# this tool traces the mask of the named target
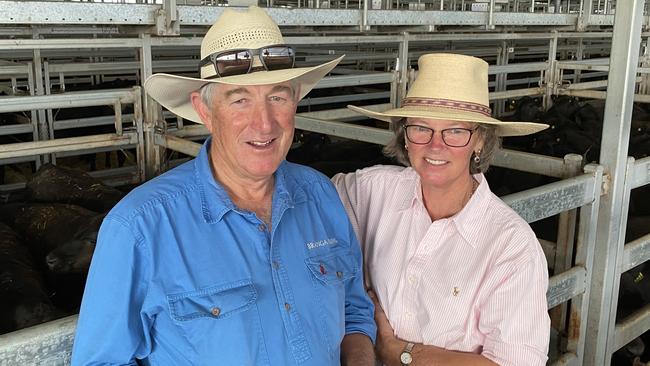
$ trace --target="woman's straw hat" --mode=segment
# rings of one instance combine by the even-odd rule
[[[376,112],[353,106],[347,106],[352,110],[373,118],[389,122],[393,122],[406,117],[461,121],[496,125],[498,136],[518,136],[531,134],[547,128],[546,124],[526,122],[506,122],[492,118],[489,106],[488,87],[488,63],[478,58],[464,55],[440,53],[441,54],[427,54],[420,57],[418,62],[419,72],[402,103],[402,107],[382,112]]]
[[[217,72],[211,63],[201,68],[201,78],[186,77],[161,73],[152,75],[145,83],[145,89],[150,96],[170,111],[184,118],[199,123],[203,123],[190,103],[190,93],[209,83],[236,85],[266,85],[280,83],[294,80],[299,88],[301,99],[328,73],[340,62],[343,56],[319,66],[311,67],[294,68],[269,71],[257,71],[245,74],[222,77],[214,77]],[[264,11],[256,6],[252,6],[242,11],[238,11],[231,8],[226,8],[206,34],[201,44],[201,59],[215,53],[238,49],[258,49],[262,47],[276,45],[285,43],[277,25]],[[262,65],[258,57],[254,57],[253,68]]]

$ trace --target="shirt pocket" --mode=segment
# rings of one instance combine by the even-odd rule
[[[250,280],[244,280],[231,283],[179,294],[169,295],[168,298],[172,318],[177,321],[188,321],[194,319],[207,317],[212,318],[223,319],[247,310],[256,303],[257,295],[256,289]]]
[[[311,257],[310,257],[305,260],[307,266],[314,277],[319,281],[325,284],[340,284],[358,275],[359,268],[354,258],[349,251],[335,253]]]
[[[322,330],[320,335],[327,346],[331,356],[338,360],[338,351],[345,332],[346,281],[353,279],[359,274],[359,268],[352,254],[348,251],[337,251],[337,252],[305,258],[305,263],[312,278],[312,285],[314,289],[314,295],[311,300],[313,308],[319,310],[321,324],[313,324],[316,328]]]

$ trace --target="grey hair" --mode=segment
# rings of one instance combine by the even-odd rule
[[[496,133],[497,127],[494,125],[478,123],[475,134],[479,136],[483,139],[483,148],[479,153],[480,160],[478,164],[474,161],[475,153],[473,152],[470,158],[470,174],[484,173],[487,171],[496,153],[499,149],[501,145],[501,139]],[[390,130],[394,133],[393,137],[383,149],[383,152],[386,156],[394,159],[401,164],[407,166],[411,166],[408,156],[408,152],[406,148],[406,139],[404,127],[408,119],[402,118],[397,121],[390,124]]]
[[[199,90],[201,101],[202,101],[204,105],[209,106],[211,103],[216,92],[218,85],[218,83],[206,83],[206,84],[202,86]]]

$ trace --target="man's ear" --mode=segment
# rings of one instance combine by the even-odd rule
[[[212,133],[211,112],[210,108],[203,102],[199,92],[194,90],[190,95],[191,102],[193,107],[199,116],[201,120],[205,126],[208,130],[208,131]]]

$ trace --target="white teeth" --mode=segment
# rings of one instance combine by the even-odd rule
[[[441,160],[437,160],[425,158],[425,159],[429,164],[436,165],[441,165],[446,164],[446,161]]]
[[[261,147],[269,145],[273,140],[267,140],[269,141],[262,142],[254,141],[250,141],[250,145],[251,144],[255,146],[259,146]]]

